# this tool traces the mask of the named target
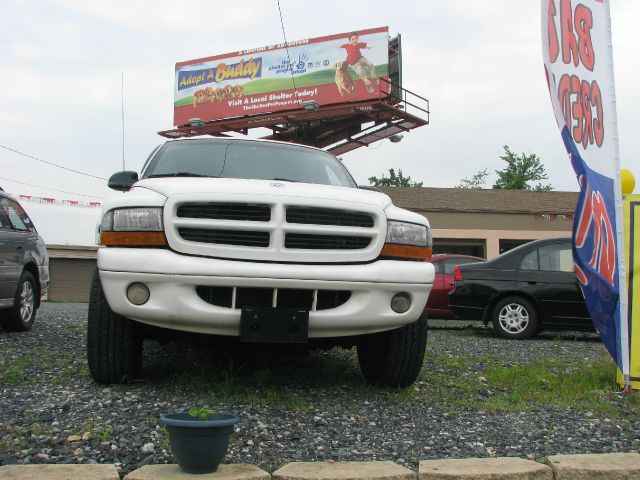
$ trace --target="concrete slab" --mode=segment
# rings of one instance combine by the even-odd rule
[[[415,472],[389,461],[371,461],[369,462],[294,462],[285,465],[272,474],[272,480],[412,480],[417,478]]]
[[[124,480],[178,480],[187,479],[210,480],[270,480],[270,474],[253,465],[245,464],[221,464],[216,472],[208,474],[193,474],[183,473],[176,464],[163,464],[161,465],[146,465],[130,473],[124,477]]]
[[[527,480],[553,480],[553,474],[551,469],[545,465],[526,459],[511,457],[499,457],[495,458],[483,458],[449,459],[421,461],[419,465],[419,480],[448,480],[455,479],[494,480],[503,479],[516,480],[520,479]]]
[[[117,469],[112,465],[82,464],[42,464],[40,465],[12,465],[0,466],[0,478],[4,480],[112,480],[119,480],[119,475]]]
[[[556,480],[598,480],[602,479],[615,480],[640,479],[640,453],[606,453],[601,454],[557,455],[551,456],[547,458],[546,463],[553,469]]]

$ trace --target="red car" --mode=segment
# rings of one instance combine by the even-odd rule
[[[472,256],[455,254],[437,254],[432,256],[431,261],[435,268],[436,273],[434,283],[425,310],[427,314],[428,318],[455,318],[455,316],[449,308],[448,300],[449,292],[453,289],[454,283],[454,267],[460,265],[470,263],[485,262],[484,258]]]

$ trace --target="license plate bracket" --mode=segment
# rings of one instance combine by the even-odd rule
[[[305,309],[295,308],[269,307],[245,307],[241,309],[240,334],[240,340],[244,342],[287,343],[308,343],[308,333],[309,311]]]

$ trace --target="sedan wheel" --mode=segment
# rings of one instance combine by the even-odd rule
[[[33,284],[28,281],[23,282],[20,290],[18,294],[18,298],[19,304],[18,304],[20,320],[24,323],[28,323],[30,320],[33,314],[35,306],[35,293]]]
[[[13,308],[5,312],[0,312],[0,323],[5,330],[10,331],[28,331],[33,325],[37,309],[38,289],[36,282],[33,276],[29,271],[24,271],[18,283],[18,288],[15,295]]]
[[[497,303],[493,311],[492,318],[493,325],[499,335],[505,338],[518,339],[529,338],[535,334],[538,326],[537,314],[532,303],[524,298],[512,296],[504,299]]]

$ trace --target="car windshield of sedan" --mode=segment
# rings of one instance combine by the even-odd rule
[[[167,142],[151,160],[143,174],[143,178],[172,177],[213,177],[289,181],[339,186],[355,188],[356,184],[346,169],[335,156],[323,151],[305,147],[260,141],[197,139],[171,142]]]

